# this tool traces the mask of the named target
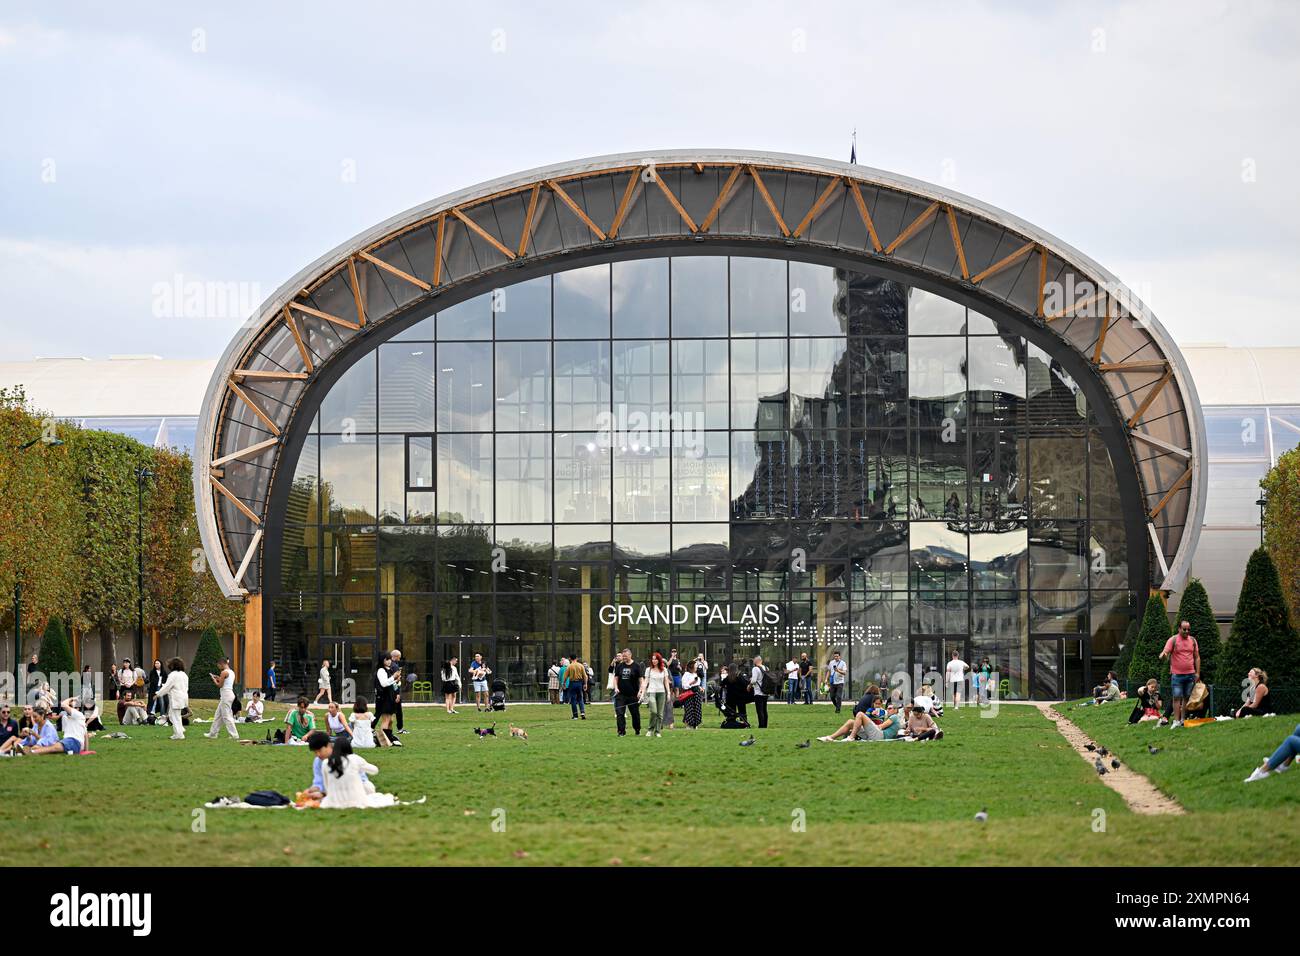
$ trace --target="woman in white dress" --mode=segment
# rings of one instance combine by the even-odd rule
[[[318,677],[318,693],[312,703],[319,703],[323,694],[326,699],[327,703],[332,702],[332,693],[330,675],[329,661],[327,659],[322,661],[322,665]]]
[[[352,752],[352,747],[345,737],[332,742],[332,752],[322,773],[326,776],[326,793],[320,804],[321,809],[366,808],[390,806],[397,802],[394,795],[376,792],[362,777],[362,772],[371,777],[379,772],[379,768]]]

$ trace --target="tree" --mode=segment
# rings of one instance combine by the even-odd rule
[[[86,522],[77,555],[81,570],[80,596],[73,624],[97,632],[100,644],[100,670],[110,673],[117,658],[114,641],[117,630],[130,631],[135,627],[137,592],[136,554],[137,494],[135,468],[152,465],[152,450],[128,437],[107,432],[84,430],[73,434],[73,452],[81,480]]]
[[[1226,686],[1238,686],[1252,666],[1262,668],[1268,673],[1270,685],[1284,686],[1300,684],[1300,639],[1293,624],[1277,568],[1268,550],[1260,548],[1254,551],[1249,559],[1231,632],[1220,653],[1216,682]]]
[[[1191,633],[1196,639],[1200,650],[1202,679],[1209,683],[1213,682],[1217,673],[1216,669],[1222,646],[1219,625],[1215,619],[1206,589],[1200,580],[1194,578],[1189,581],[1181,596],[1176,621],[1189,621]],[[1161,677],[1162,683],[1167,683],[1170,671],[1170,661],[1166,658],[1162,663]]]
[[[75,673],[76,667],[71,648],[64,628],[59,618],[52,618],[46,628],[40,646],[38,658],[38,669],[53,683],[53,675],[65,674],[70,676]]]
[[[1139,631],[1139,623],[1136,618],[1129,621],[1126,631],[1123,645],[1117,658],[1114,667],[1115,672],[1121,683],[1127,681],[1131,662],[1135,648]]]
[[[1128,679],[1133,683],[1145,683],[1149,678],[1161,678],[1161,664],[1159,656],[1171,633],[1165,602],[1160,594],[1154,592],[1148,599],[1128,671]]]
[[[190,697],[201,699],[218,699],[220,689],[210,680],[208,675],[218,673],[218,661],[227,655],[221,645],[214,628],[208,626],[202,633],[190,671]]]
[[[84,523],[72,457],[66,443],[75,429],[67,423],[31,412],[21,391],[0,389],[0,596],[0,626],[14,627],[12,595],[20,588],[25,657],[37,647],[35,637],[52,616],[67,617],[75,608],[81,572],[74,555]]]
[[[1267,505],[1263,514],[1264,543],[1276,564],[1282,587],[1293,619],[1300,613],[1300,447],[1283,454],[1278,458],[1277,463],[1260,481],[1260,486],[1266,497]]]

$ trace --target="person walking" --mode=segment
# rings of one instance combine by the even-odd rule
[[[951,653],[951,658],[946,667],[946,681],[948,685],[954,709],[958,709],[961,704],[966,681],[966,674],[971,669],[969,664],[961,659],[959,651],[955,648]]]
[[[846,663],[842,658],[841,652],[837,650],[832,653],[831,658],[827,665],[825,682],[828,685],[831,701],[836,713],[840,713],[848,668]]]
[[[563,686],[572,714],[571,719],[575,720],[580,719],[585,720],[585,685],[587,677],[586,670],[579,658],[575,656],[566,667],[563,676]]]
[[[671,676],[661,652],[656,651],[652,655],[650,664],[642,678],[642,696],[650,706],[649,727],[646,732],[646,736],[662,737],[665,709],[671,688]]]
[[[1191,696],[1195,683],[1200,679],[1201,661],[1198,642],[1190,632],[1189,621],[1181,621],[1177,632],[1169,638],[1160,655],[1160,659],[1169,658],[1170,662],[1171,693],[1173,707],[1171,729],[1183,726],[1187,699]]]
[[[184,662],[179,658],[173,658],[168,663],[168,676],[159,689],[159,697],[167,702],[167,716],[172,728],[171,740],[185,740],[183,725],[183,712],[188,706],[189,677],[185,672]]]
[[[319,703],[323,694],[327,703],[332,701],[332,694],[329,662],[327,659],[322,661],[318,677],[318,693],[312,703]]]
[[[218,705],[213,718],[211,730],[204,736],[213,739],[218,738],[223,727],[227,730],[232,739],[239,740],[239,735],[233,716],[233,707],[235,699],[234,688],[234,674],[227,659],[222,658],[218,660],[219,673],[210,676],[219,689]]]
[[[624,648],[610,667],[614,680],[614,706],[616,721],[617,735],[621,737],[626,735],[626,714],[630,711],[634,737],[641,733],[640,702],[642,679],[641,665],[634,660],[630,649]]]
[[[275,701],[278,689],[278,676],[276,668],[278,664],[273,659],[269,664],[266,674],[267,685],[266,690],[265,699],[269,701]]]
[[[759,729],[767,728],[768,722],[767,696],[764,686],[768,671],[764,665],[762,656],[754,656],[750,677],[750,683],[752,690],[754,707]]]

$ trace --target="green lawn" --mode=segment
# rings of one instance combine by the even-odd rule
[[[425,805],[372,811],[206,811],[204,832],[196,832],[195,808],[215,796],[273,787],[291,795],[310,780],[310,753],[303,748],[251,747],[203,739],[206,724],[190,728],[185,743],[168,741],[165,729],[129,728],[130,741],[94,740],[97,756],[0,759],[10,798],[0,803],[0,859],[9,864],[107,865],[121,861],[121,846],[138,846],[151,862],[185,864],[736,864],[1137,864],[1292,863],[1300,847],[1300,774],[1263,783],[1253,794],[1239,782],[1284,726],[1281,718],[1242,728],[1241,753],[1219,754],[1202,769],[1204,797],[1192,791],[1190,776],[1172,776],[1168,786],[1194,812],[1182,817],[1133,816],[1033,707],[1006,705],[995,719],[949,710],[943,742],[920,744],[820,744],[797,750],[794,744],[834,728],[831,708],[773,705],[771,726],[751,748],[737,746],[745,733],[718,730],[713,709],[697,733],[680,726],[660,739],[616,738],[609,706],[595,706],[586,722],[569,721],[566,707],[512,706],[507,716],[531,732],[528,745],[502,738],[477,741],[470,729],[484,720],[469,707],[454,718],[431,708],[410,708],[404,749],[369,752],[382,771],[375,783],[405,800],[427,795]],[[1105,726],[1097,731],[1127,760],[1115,712],[1066,711]],[[1093,832],[1096,809],[1105,813],[1105,832]],[[990,812],[987,825],[972,820],[982,807]],[[504,810],[505,832],[492,829]],[[266,726],[240,729],[264,737]]]
[[[1290,772],[1245,786],[1242,781],[1300,724],[1300,715],[1281,715],[1271,718],[1253,718],[1175,729],[1159,728],[1152,722],[1128,725],[1132,702],[1120,702],[1099,707],[1062,704],[1056,708],[1099,743],[1105,746],[1191,811],[1227,813],[1284,808],[1300,813],[1300,770],[1292,780]],[[1152,756],[1147,746],[1159,747],[1160,752]]]

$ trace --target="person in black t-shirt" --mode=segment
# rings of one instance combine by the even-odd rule
[[[615,677],[614,704],[618,736],[626,736],[626,712],[630,710],[634,736],[639,736],[641,731],[640,710],[640,691],[642,672],[640,664],[635,661],[630,650],[625,648],[609,670]]]
[[[798,663],[800,688],[803,696],[803,703],[809,705],[813,704],[814,685],[816,673],[814,666],[807,653],[802,653]]]

